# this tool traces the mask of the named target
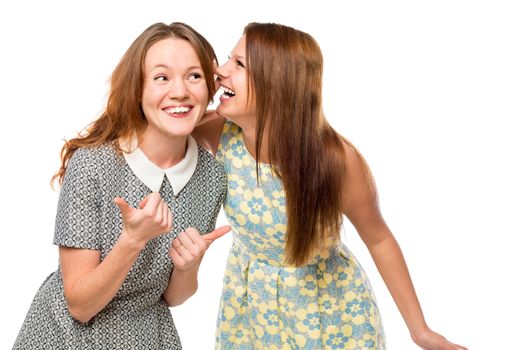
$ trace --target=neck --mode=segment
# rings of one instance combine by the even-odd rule
[[[187,148],[188,136],[176,137],[165,135],[158,135],[146,129],[138,146],[151,162],[163,169],[169,168],[180,162],[185,156]]]

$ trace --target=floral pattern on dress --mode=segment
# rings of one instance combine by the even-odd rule
[[[228,188],[224,208],[233,230],[233,243],[226,267],[216,333],[216,349],[239,350],[266,349],[284,350],[307,349],[352,349],[369,350],[386,349],[381,320],[371,287],[365,274],[358,261],[345,246],[327,256],[317,259],[314,263],[301,267],[285,266],[284,259],[286,224],[285,194],[282,184],[269,165],[261,163],[257,180],[256,163],[244,145],[241,129],[230,122],[226,122],[216,158],[223,164],[228,177]]]

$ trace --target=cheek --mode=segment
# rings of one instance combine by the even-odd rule
[[[205,109],[207,106],[208,102],[208,92],[207,87],[204,83],[204,86],[193,89],[193,96],[195,96],[196,102],[200,105],[202,105]]]
[[[146,86],[142,94],[142,104],[144,108],[146,105],[150,105],[155,104],[161,99],[162,93],[158,87],[148,87]]]

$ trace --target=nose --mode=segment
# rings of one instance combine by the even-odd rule
[[[216,67],[215,69],[215,73],[217,76],[217,80],[219,81],[224,79],[228,77],[229,75],[229,73],[227,69],[227,62],[221,66]]]
[[[188,89],[186,85],[186,81],[184,79],[180,78],[176,78],[171,81],[171,86],[169,90],[169,98],[174,99],[182,100],[188,97]]]

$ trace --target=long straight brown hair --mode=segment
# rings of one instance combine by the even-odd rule
[[[322,85],[323,57],[317,42],[308,34],[287,26],[271,23],[250,23],[244,29],[249,86],[256,102],[256,150],[257,170],[263,135],[266,128],[269,142],[269,161],[272,167],[281,180],[286,194],[287,227],[285,253],[287,263],[298,266],[308,263],[314,255],[339,244],[342,221],[342,209],[343,177],[346,172],[344,144],[346,140],[337,133],[327,122],[322,109]]]
[[[143,33],[139,35],[125,53],[113,72],[111,77],[107,103],[105,109],[95,121],[89,125],[75,138],[66,141],[61,151],[61,166],[51,180],[52,187],[57,179],[61,185],[65,174],[68,162],[75,150],[81,147],[95,147],[109,142],[120,152],[120,146],[116,140],[121,139],[129,141],[134,135],[141,136],[147,126],[147,122],[142,110],[141,104],[144,82],[144,66],[146,53],[151,46],[157,42],[169,38],[182,39],[188,41],[196,52],[202,67],[208,91],[208,103],[212,100],[214,93],[214,65],[217,60],[214,50],[207,40],[189,25],[177,21],[168,25],[163,23],[156,23],[147,28]]]

